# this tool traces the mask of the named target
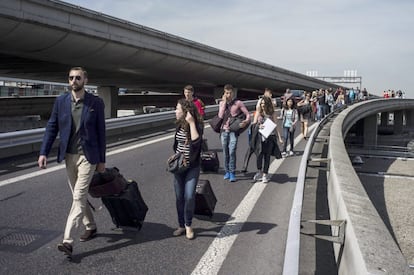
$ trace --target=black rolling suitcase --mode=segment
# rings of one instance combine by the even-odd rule
[[[217,152],[213,151],[204,151],[206,152],[201,152],[201,170],[204,172],[209,171],[218,172],[219,168],[219,161],[218,157]]]
[[[101,198],[103,203],[108,210],[111,216],[113,223],[119,228],[126,227],[135,228],[139,230],[142,227],[148,208],[144,201],[138,188],[138,184],[134,181],[129,181],[124,192],[118,195],[105,196]]]
[[[202,215],[212,217],[214,212],[214,210],[217,200],[215,195],[211,187],[209,180],[200,179],[196,187],[195,207],[195,211],[194,214],[198,215]]]

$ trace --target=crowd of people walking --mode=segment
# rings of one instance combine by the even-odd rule
[[[313,120],[319,121],[327,114],[343,105],[366,99],[368,95],[366,90],[361,91],[352,89],[344,90],[340,88],[335,91],[329,89],[306,92],[299,98],[293,96],[290,90],[286,89],[281,106],[277,106],[272,90],[267,88],[257,102],[253,117],[241,100],[237,99],[234,87],[229,84],[225,84],[217,115],[220,124],[217,131],[221,142],[223,155],[224,180],[236,183],[236,151],[240,133],[248,129],[249,144],[242,170],[246,171],[250,157],[256,154],[256,171],[253,177],[254,182],[259,181],[266,183],[270,181],[269,170],[272,156],[278,159],[294,155],[294,141],[296,128],[300,125],[303,138],[308,139],[308,121]],[[71,257],[74,243],[73,232],[82,222],[85,230],[79,241],[84,242],[93,239],[97,233],[97,227],[87,198],[90,183],[95,171],[105,173],[106,151],[104,105],[102,99],[85,91],[85,86],[88,81],[88,74],[83,67],[72,67],[68,73],[68,82],[72,91],[57,98],[47,125],[38,160],[38,166],[43,169],[47,168],[48,156],[58,135],[59,139],[58,162],[65,160],[69,186],[72,193],[72,204],[67,220],[62,242],[58,244],[58,250]],[[176,201],[177,221],[178,227],[172,232],[173,236],[185,235],[188,240],[194,239],[195,235],[191,225],[195,209],[196,186],[199,180],[203,142],[205,107],[203,102],[195,96],[193,86],[188,85],[183,88],[183,98],[179,99],[176,105],[176,130],[172,148],[174,155],[182,155],[183,169],[172,173]],[[276,107],[281,107],[280,112],[276,111]]]

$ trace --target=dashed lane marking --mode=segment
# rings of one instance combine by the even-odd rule
[[[55,166],[30,173],[12,178],[0,181],[0,187],[5,186],[9,184],[25,180],[38,176],[44,175],[64,168],[65,166],[64,164],[60,164]],[[131,146],[126,147],[107,152],[106,156],[109,156],[117,154],[134,149],[142,147],[162,141],[173,138],[175,136],[173,135],[168,135],[163,137],[148,141]]]

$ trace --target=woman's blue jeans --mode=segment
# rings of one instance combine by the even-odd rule
[[[222,132],[221,135],[221,141],[223,149],[224,165],[225,170],[226,174],[227,172],[234,173],[236,169],[236,151],[237,147],[238,137],[235,132]]]
[[[195,205],[195,192],[200,172],[200,166],[190,168],[183,173],[179,174],[174,174],[174,185],[176,196],[176,206],[178,218],[178,222],[180,227],[191,226],[194,213]]]
[[[290,151],[293,151],[294,143],[294,134],[295,130],[291,131],[290,132],[290,127],[283,127],[283,135],[284,141],[283,148],[283,152],[286,152],[287,146],[289,141],[290,145]]]

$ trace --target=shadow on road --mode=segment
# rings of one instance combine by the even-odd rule
[[[172,228],[164,224],[156,223],[146,222],[143,227],[141,231],[127,230],[121,231],[114,231],[114,233],[99,233],[96,238],[103,238],[107,239],[106,243],[110,244],[110,245],[95,249],[85,252],[78,254],[73,254],[71,262],[76,263],[81,263],[83,258],[102,253],[113,251],[133,245],[136,245],[142,243],[154,241],[158,241],[169,238],[173,238],[172,233],[175,228]]]
[[[106,239],[107,246],[95,249],[85,252],[73,255],[71,261],[73,263],[80,264],[84,258],[98,254],[113,251],[133,245],[136,245],[147,242],[158,241],[170,238],[176,238],[171,234],[175,228],[172,228],[164,224],[148,222],[150,223],[145,223],[141,231],[128,231],[128,230],[111,233],[99,233],[96,237]],[[230,223],[235,218],[223,213],[215,213],[212,219],[202,216],[197,216],[197,218],[207,220],[218,225],[214,227],[205,229],[197,227],[199,228],[193,228],[196,233],[196,238],[201,237],[209,237],[214,238],[219,237],[218,234],[222,229],[225,224],[230,228],[226,232],[226,236],[232,235],[241,232],[257,231],[257,234],[265,234],[278,225],[276,224],[258,222],[254,222],[238,223],[240,222]]]

